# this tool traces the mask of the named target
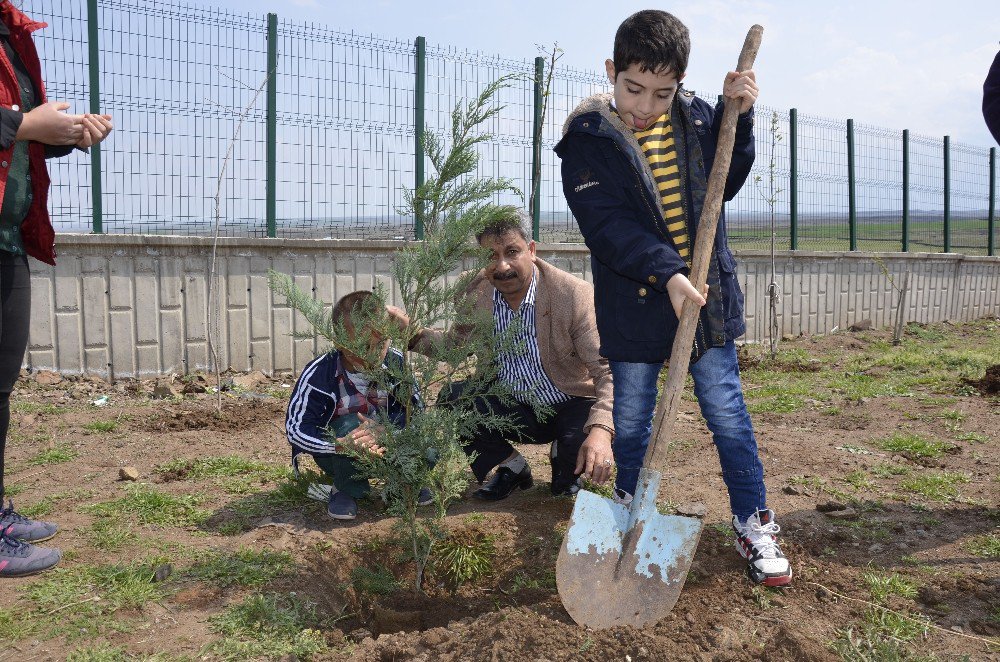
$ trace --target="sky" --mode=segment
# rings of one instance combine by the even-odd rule
[[[696,3],[653,5],[677,15],[691,30],[692,48],[686,85],[700,92],[719,92],[724,74],[734,66],[748,28],[758,22],[765,30],[755,69],[761,90],[760,103],[777,108],[797,108],[799,112],[901,130],[931,137],[950,135],[952,140],[978,146],[997,146],[982,120],[982,83],[1000,47],[1000,3],[995,0],[954,0],[944,3],[921,0],[743,1],[702,0]],[[391,38],[427,37],[428,42],[515,58],[533,58],[556,42],[564,52],[559,64],[597,72],[611,52],[616,27],[628,14],[651,5],[625,0],[614,2],[590,0],[495,0],[491,2],[446,2],[439,0],[285,0],[282,4],[262,0],[212,0],[209,4],[247,13],[275,12],[285,19],[322,23],[340,31]]]

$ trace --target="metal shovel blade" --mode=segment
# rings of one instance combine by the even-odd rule
[[[699,519],[659,514],[656,507],[656,497],[661,476],[658,471],[642,468],[636,496],[628,507],[588,491],[578,492],[569,527],[558,558],[556,571],[557,587],[564,606],[577,624],[597,629],[626,625],[640,628],[653,624],[667,615],[678,601],[700,538],[702,523]]]

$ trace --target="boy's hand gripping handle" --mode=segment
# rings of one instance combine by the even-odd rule
[[[686,298],[672,348],[667,381],[656,408],[650,442],[643,463],[643,467],[657,467],[663,463],[676,418],[681,395],[689,367],[693,343],[701,308]],[[726,98],[713,167],[709,179],[706,197],[698,227],[690,280],[699,293],[707,280],[708,267],[716,234],[717,224],[722,208],[724,190],[730,167],[735,140],[736,125],[739,114],[740,100]],[[741,72],[752,68],[760,46],[763,29],[760,25],[755,25],[749,30],[735,70]]]

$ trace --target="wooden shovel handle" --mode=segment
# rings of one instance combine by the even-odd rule
[[[658,467],[663,462],[674,425],[690,362],[692,348],[701,308],[689,300],[684,300],[680,322],[672,347],[667,381],[657,405],[650,442],[643,463],[644,467]],[[718,221],[722,208],[724,191],[733,153],[740,101],[726,98],[713,167],[709,179],[706,197],[698,226],[690,280],[699,292],[706,282]],[[755,25],[748,31],[735,71],[741,72],[752,68],[761,43],[763,27]]]

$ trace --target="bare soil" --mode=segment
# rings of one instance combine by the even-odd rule
[[[116,646],[135,656],[201,656],[219,637],[208,620],[253,592],[294,594],[315,603],[328,649],[315,657],[336,660],[841,660],[831,645],[849,627],[860,633],[872,599],[864,573],[900,574],[920,588],[916,598],[890,597],[887,608],[925,616],[935,627],[903,648],[917,659],[999,659],[1000,647],[986,643],[1000,636],[1000,559],[970,552],[971,539],[998,533],[1000,400],[964,388],[957,375],[945,409],[935,399],[940,393],[836,401],[784,413],[764,412],[754,416],[772,507],[778,514],[784,549],[794,568],[795,582],[785,590],[762,590],[749,583],[729,531],[729,507],[716,455],[694,402],[685,400],[660,495],[668,506],[695,501],[706,506],[705,527],[686,586],[672,614],[652,628],[592,631],[574,624],[562,606],[554,582],[555,561],[574,502],[549,496],[547,447],[523,447],[536,475],[536,486],[495,504],[466,499],[452,508],[445,524],[455,537],[493,540],[492,568],[485,577],[456,587],[433,566],[420,596],[412,591],[412,566],[381,503],[365,500],[358,520],[342,523],[326,518],[322,504],[307,499],[239,519],[240,506],[255,498],[267,500],[278,484],[262,479],[237,495],[216,480],[193,480],[184,469],[156,471],[170,460],[238,456],[275,465],[288,463],[280,388],[292,378],[274,379],[269,394],[226,395],[220,415],[212,393],[191,393],[168,400],[150,400],[153,384],[65,378],[51,385],[26,374],[16,390],[6,483],[20,509],[62,494],[45,518],[59,523],[62,532],[50,543],[68,553],[62,567],[124,563],[158,554],[174,565],[167,597],[114,617],[129,627],[89,638],[29,637],[5,642],[16,659],[63,659],[80,647]],[[126,492],[118,470],[126,465],[139,470],[139,481],[171,495],[196,494],[213,514],[197,526],[137,525],[138,541],[108,552],[92,544],[94,516],[82,507],[119,498]],[[255,590],[190,579],[183,572],[197,552],[242,548],[291,553],[295,568]],[[853,472],[872,473],[880,464],[904,467],[910,476],[932,471],[967,475],[955,498],[935,502],[902,491],[903,476],[883,476],[860,488],[849,481]],[[793,341],[810,358],[789,360],[776,370],[811,373],[888,335],[870,332]],[[931,460],[881,451],[875,442],[901,432],[950,441],[955,449]],[[37,613],[25,590],[48,575],[2,580],[0,611]],[[358,588],[356,569],[388,568],[402,585],[386,595]],[[854,508],[858,517],[840,521],[817,509],[832,501]],[[66,448],[76,456],[64,463],[33,464],[41,452]],[[941,411],[961,411],[960,431]],[[94,422],[117,422],[112,431],[93,430]],[[746,388],[758,387],[749,358]],[[963,441],[956,432],[976,432],[975,440]],[[110,396],[106,407],[92,404],[101,394]],[[946,333],[965,334],[965,327],[952,327]]]

